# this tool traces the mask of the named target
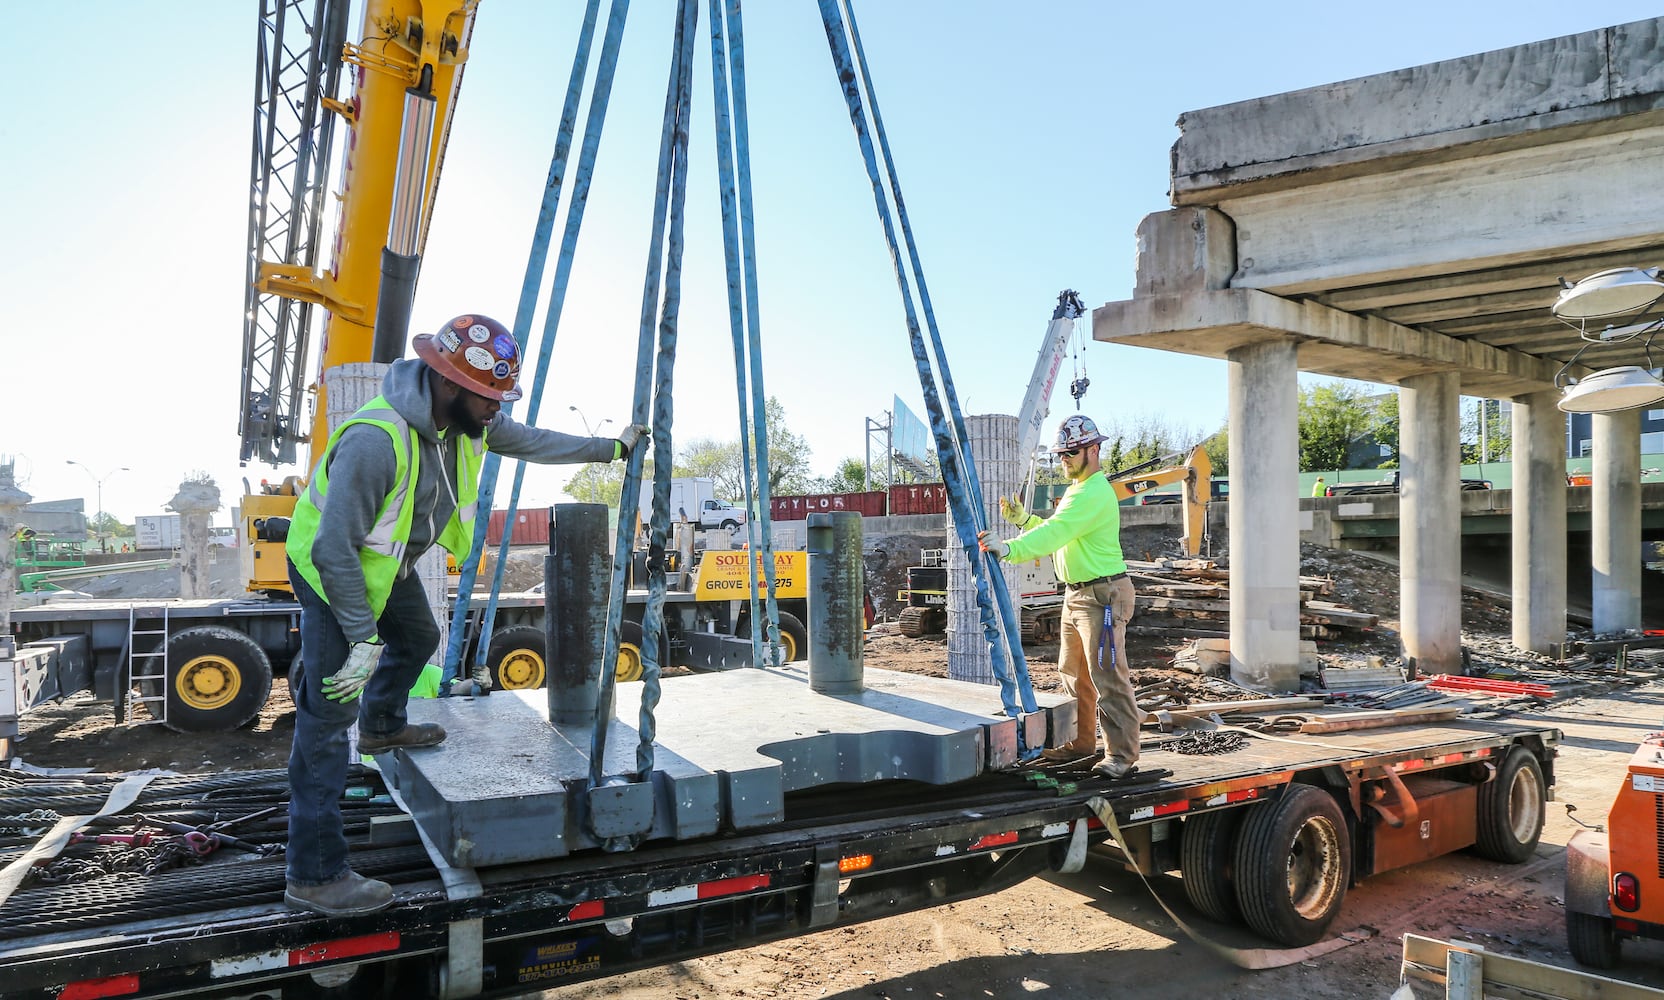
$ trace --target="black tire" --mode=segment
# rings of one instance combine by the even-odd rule
[[[1546,798],[1545,783],[1541,768],[1534,755],[1524,747],[1516,746],[1505,757],[1493,780],[1480,786],[1477,791],[1477,838],[1474,849],[1477,854],[1490,860],[1518,864],[1532,857],[1543,830]]]
[[[287,689],[291,702],[295,702],[295,684],[303,663],[301,654],[298,650],[293,657],[285,677]]]
[[[1285,946],[1302,946],[1319,941],[1339,911],[1351,876],[1351,844],[1346,820],[1333,796],[1309,785],[1291,784],[1277,800],[1247,808],[1237,840],[1234,875],[1237,900],[1247,925],[1262,935]]]
[[[644,633],[640,623],[627,620],[621,623],[620,648],[616,666],[615,681],[626,682],[640,680],[643,674],[643,655]],[[664,651],[661,647],[661,659]]]
[[[514,625],[494,632],[487,650],[486,663],[494,690],[516,690],[545,688],[547,681],[545,634],[543,628],[527,625]]]
[[[1569,951],[1579,964],[1596,969],[1609,970],[1620,964],[1621,944],[1612,918],[1571,911],[1566,912],[1566,926]]]
[[[738,525],[736,521],[729,519],[721,522],[720,526],[723,530],[727,530],[731,531],[737,529]]]
[[[902,610],[898,619],[898,630],[905,636],[909,638],[921,638],[927,633],[928,609],[917,607],[907,607]]]
[[[1183,824],[1181,848],[1181,876],[1187,899],[1205,916],[1222,923],[1237,923],[1241,916],[1234,885],[1235,856],[1242,809],[1231,809],[1226,811],[1201,813],[1187,818]]]
[[[806,627],[797,617],[782,610],[779,614],[779,624],[782,644],[787,662],[798,661],[806,658],[808,647],[808,636]]]
[[[273,680],[272,666],[264,650],[247,634],[221,626],[199,626],[173,633],[167,640],[168,682],[165,690],[167,728],[180,732],[222,732],[234,730],[254,721],[269,696]],[[153,680],[142,685],[147,698],[162,694]]]

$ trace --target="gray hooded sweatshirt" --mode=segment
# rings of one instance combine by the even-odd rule
[[[397,463],[391,440],[382,428],[359,424],[344,431],[327,461],[328,488],[311,554],[329,604],[348,642],[364,641],[377,633],[377,624],[370,607],[358,552],[374,524],[380,507],[396,485]],[[416,358],[394,362],[384,377],[382,395],[414,430],[420,443],[418,478],[411,499],[414,510],[409,542],[398,574],[403,579],[418,559],[429,550],[457,507],[455,433],[436,430],[427,364]],[[523,425],[500,411],[485,430],[489,452],[540,464],[570,464],[613,461],[618,450],[615,438],[579,437]]]

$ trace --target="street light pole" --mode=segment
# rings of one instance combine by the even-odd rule
[[[604,418],[597,424],[592,427],[583,412],[575,405],[569,405],[569,411],[577,414],[581,422],[585,426],[586,435],[591,437],[595,436],[595,432],[607,424],[612,422],[611,418]]]
[[[102,504],[102,489],[103,483],[120,471],[131,471],[129,467],[119,467],[111,471],[102,477],[97,476],[91,468],[74,460],[66,460],[66,464],[78,466],[95,481],[97,496],[97,513],[95,517],[95,531],[98,537],[101,553],[108,552],[102,525],[104,511]]]

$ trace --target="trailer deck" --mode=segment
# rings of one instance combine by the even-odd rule
[[[455,995],[505,995],[544,984],[591,979],[995,891],[1061,864],[1067,848],[1104,835],[1087,803],[1098,796],[1110,802],[1135,858],[1174,820],[1277,798],[1290,783],[1385,773],[1401,775],[1493,764],[1521,745],[1540,758],[1549,789],[1558,730],[1502,723],[1453,722],[1437,725],[1261,740],[1228,755],[1188,756],[1148,745],[1139,777],[1116,783],[1092,777],[1082,766],[1012,768],[941,788],[910,781],[824,787],[786,795],[784,820],[767,828],[688,841],[652,842],[630,853],[584,851],[553,860],[480,869],[450,869],[439,855],[416,844],[416,827],[391,804],[353,799],[349,831],[355,869],[394,882],[398,900],[385,912],[357,918],[329,919],[289,911],[282,905],[283,861],[221,852],[200,865],[121,880],[20,889],[0,910],[0,980],[16,998],[72,996],[235,995],[294,976],[360,989],[399,982],[432,992],[444,981]],[[77,782],[13,779],[0,786],[0,818],[44,807],[69,813],[95,811],[111,780]],[[252,792],[218,791],[208,807],[218,818],[258,802],[282,802],[284,775],[274,771],[248,774]],[[161,811],[184,778],[154,781],[131,811]],[[28,839],[0,835],[0,862],[18,857]],[[379,776],[366,769],[354,779],[365,795],[380,789]],[[88,992],[63,987],[95,981],[113,985]],[[262,835],[281,840],[281,822]]]

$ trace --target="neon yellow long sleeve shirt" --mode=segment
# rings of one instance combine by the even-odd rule
[[[1008,562],[1020,562],[1053,553],[1055,572],[1061,582],[1076,583],[1124,572],[1126,567],[1119,540],[1119,507],[1112,488],[1102,474],[1093,474],[1068,486],[1059,505],[1050,518],[1042,519],[1032,514],[1020,535],[1009,541]]]

